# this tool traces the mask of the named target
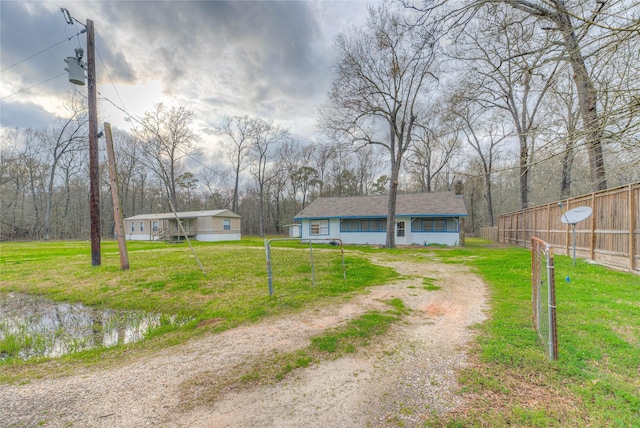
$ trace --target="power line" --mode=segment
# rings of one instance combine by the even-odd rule
[[[229,184],[233,184],[232,180],[205,164],[201,161],[192,155],[183,151],[182,149],[178,149],[182,152],[182,154],[198,164],[220,178]],[[147,125],[124,109],[116,104],[111,100],[102,94],[103,93],[97,92],[103,99],[111,104],[116,108],[126,114],[131,120],[136,122],[146,129],[150,131],[155,133],[155,131],[151,130]]]
[[[100,54],[100,52],[97,48],[96,51],[100,60],[113,87],[123,107],[125,109],[125,105],[115,85],[107,67]]]
[[[7,96],[0,98],[0,100],[4,100],[31,89],[48,82],[62,76],[66,74],[66,72],[62,72],[62,73],[45,80],[34,85],[20,90]]]
[[[0,71],[0,72],[4,72],[12,68],[33,58],[59,45],[65,42],[69,41],[74,37],[80,36],[78,35],[82,33],[85,31],[81,31],[76,34],[69,37],[55,44],[36,53],[24,59],[5,68],[1,70]]]

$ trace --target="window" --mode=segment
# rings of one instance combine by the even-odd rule
[[[329,233],[329,221],[327,220],[311,220],[310,223],[310,235],[328,235]]]
[[[397,223],[397,237],[404,237],[405,235],[405,222],[403,221]]]
[[[135,222],[132,221],[131,224],[131,232],[135,232]]]
[[[340,224],[340,231],[343,232],[358,232],[359,230],[359,220],[355,219],[343,219]]]
[[[144,223],[145,222],[141,221],[139,223],[139,229],[141,232],[144,231]]]
[[[379,219],[342,219],[340,226],[340,232],[386,232],[386,219]]]
[[[230,219],[224,219],[223,222],[223,229],[226,230],[230,230],[231,228],[231,223]]]
[[[157,221],[153,221],[152,224],[152,231],[157,232],[159,228],[158,227],[158,223]]]
[[[458,222],[453,218],[417,218],[412,224],[412,231],[417,232],[458,232]]]

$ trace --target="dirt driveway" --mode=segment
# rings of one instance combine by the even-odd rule
[[[25,385],[0,385],[0,425],[12,427],[34,426],[65,427],[353,427],[420,426],[425,415],[450,411],[463,403],[456,393],[455,373],[466,365],[465,348],[474,335],[469,327],[484,320],[487,301],[486,286],[464,266],[439,264],[433,255],[421,253],[402,259],[388,259],[379,263],[391,266],[408,278],[371,289],[340,306],[327,307],[229,330],[164,350],[121,367],[89,371],[62,378],[37,380]],[[237,389],[228,388],[215,400],[204,405],[199,398],[216,379],[242,365],[254,363],[273,353],[292,351],[308,346],[310,338],[372,309],[389,309],[383,301],[399,297],[412,312],[394,326],[383,342],[356,354],[297,370],[278,383]],[[424,290],[424,277],[432,278],[441,289],[433,291]]]

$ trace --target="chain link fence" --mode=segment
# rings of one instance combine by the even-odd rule
[[[555,273],[553,249],[550,244],[536,237],[532,237],[531,240],[532,265],[531,263],[532,275],[532,299],[533,317],[534,325],[543,344],[548,350],[549,358],[556,361],[558,355],[557,342],[556,313],[555,290]]]
[[[264,241],[265,245],[269,295],[303,292],[311,287],[323,287],[335,286],[338,282],[346,281],[346,268],[342,241],[338,239],[324,239],[300,240],[300,238],[275,238]]]

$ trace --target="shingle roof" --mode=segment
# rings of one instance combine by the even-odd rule
[[[373,196],[345,197],[323,197],[315,200],[294,217],[295,219],[314,218],[325,218],[374,217],[383,217],[387,215],[388,195],[377,195]],[[398,194],[396,202],[396,216],[408,215],[421,216],[466,216],[467,212],[464,203],[463,196],[456,195],[452,192],[433,192],[429,193]]]
[[[187,212],[177,212],[178,217],[182,219],[202,217],[213,216],[219,216],[239,218],[241,217],[239,215],[229,210],[224,209],[222,210],[189,211]],[[125,220],[155,220],[172,219],[176,216],[172,213],[158,213],[156,214],[142,214],[126,218]]]

